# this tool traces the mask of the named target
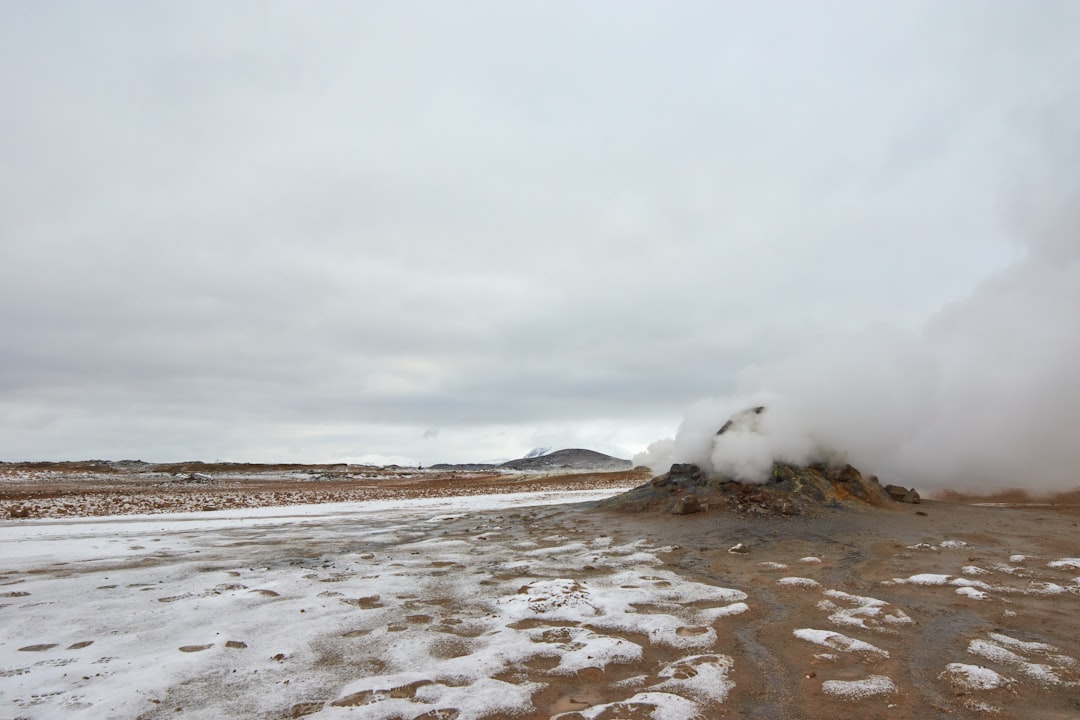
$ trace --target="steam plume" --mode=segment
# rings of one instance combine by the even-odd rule
[[[1029,246],[1024,257],[978,286],[969,297],[940,309],[918,333],[883,326],[817,344],[786,360],[746,368],[738,374],[732,396],[701,401],[688,410],[674,439],[656,442],[634,460],[661,472],[672,462],[695,462],[708,470],[756,483],[767,477],[773,460],[802,463],[839,456],[887,481],[926,488],[995,489],[1010,487],[1056,490],[1080,486],[1080,239],[1074,231]],[[720,436],[716,433],[733,414],[761,404],[768,408],[752,423],[738,423]]]

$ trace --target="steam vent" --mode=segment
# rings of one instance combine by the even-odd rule
[[[918,491],[894,485],[882,486],[875,476],[866,477],[851,464],[837,465],[815,463],[804,466],[778,462],[773,464],[771,475],[763,484],[747,484],[725,476],[709,476],[696,464],[673,464],[668,472],[653,478],[647,483],[618,496],[603,501],[597,506],[604,509],[631,511],[658,511],[681,515],[720,510],[750,516],[788,516],[812,514],[823,509],[855,509],[871,507],[896,507],[898,503],[919,503]],[[757,418],[766,408],[754,407],[735,415],[718,430],[717,435],[722,435],[734,428],[759,433]]]

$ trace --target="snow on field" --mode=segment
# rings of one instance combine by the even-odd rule
[[[929,550],[956,549],[968,547],[968,543],[964,541],[954,540],[944,540],[936,544],[924,542],[909,546],[908,549]]]
[[[905,598],[948,593],[950,602],[988,607],[1004,596],[1042,602],[1075,601],[1080,582],[1063,586],[1076,558],[1062,558],[1022,576],[993,565],[948,568],[956,574],[918,573],[894,580],[868,579],[862,587],[882,587],[883,599],[827,587],[837,557],[828,553],[751,561],[742,587],[709,584],[699,575],[679,574],[661,559],[678,548],[589,532],[553,505],[599,499],[609,490],[397,500],[165,515],[0,522],[0,717],[32,718],[321,718],[488,718],[540,712],[567,719],[620,717],[708,718],[740,692],[735,680],[746,658],[731,637],[769,612],[761,594],[773,591],[844,632],[787,625],[783,634],[823,676],[816,687],[833,702],[891,702],[919,696],[880,672],[905,661],[904,643],[926,616],[900,607]],[[941,685],[988,693],[1017,683],[1058,690],[1080,686],[1080,664],[1059,647],[1007,629],[951,639],[950,664],[941,666]],[[795,561],[810,577],[775,577]],[[603,678],[603,691],[582,691],[591,678]],[[958,662],[975,656],[989,667]],[[942,561],[936,552],[916,555]]]
[[[891,679],[886,676],[874,675],[863,679],[855,680],[827,680],[822,683],[822,689],[826,694],[839,696],[847,698],[861,698],[896,693],[898,689]]]
[[[968,647],[968,652],[982,658],[1008,667],[1045,685],[1053,685],[1080,686],[1080,663],[1073,658],[1062,654],[1058,647],[1044,643],[1025,642],[1000,633],[989,633],[989,640],[978,639],[972,640]]]
[[[793,635],[802,640],[828,648],[845,652],[861,652],[877,654],[886,657],[890,656],[888,652],[869,643],[835,632],[825,630],[804,628],[794,630]]]
[[[1014,681],[1001,675],[993,670],[982,666],[960,663],[950,663],[946,666],[946,670],[942,675],[946,677],[954,684],[963,689],[970,690],[991,690],[1011,685]]]
[[[828,590],[823,594],[828,598],[818,603],[819,609],[830,613],[829,618],[834,624],[868,630],[886,631],[891,626],[911,624],[912,620],[905,612],[880,599],[855,595],[836,590]],[[843,607],[846,603],[850,607]]]
[[[652,707],[664,717],[692,717],[702,702],[720,703],[731,688],[731,657],[700,652],[716,643],[715,623],[748,610],[745,592],[688,581],[660,567],[656,549],[639,542],[618,546],[610,538],[536,533],[527,540],[503,529],[498,512],[522,516],[518,508],[599,499],[610,491],[482,496],[186,514],[11,523],[0,526],[0,620],[0,705],[25,718],[157,717],[183,709],[185,717],[242,717],[319,716],[379,718],[455,715],[459,720],[526,711],[544,684],[525,679],[529,666],[548,667],[550,676],[570,675],[641,659],[644,643],[669,648],[672,659],[627,692],[629,707]],[[531,527],[543,527],[545,507],[529,507]]]

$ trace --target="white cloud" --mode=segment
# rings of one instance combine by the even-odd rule
[[[740,367],[768,366],[825,336],[892,326],[873,358],[908,379],[926,361],[917,334],[926,318],[1017,258],[1017,238],[1065,203],[1079,158],[1072,137],[1080,115],[1070,80],[1080,72],[1075,3],[788,6],[623,4],[618,6],[468,4],[418,12],[407,6],[248,10],[195,3],[109,10],[74,3],[0,8],[0,154],[0,459],[99,456],[331,459],[368,452],[437,461],[514,455],[536,446],[596,442],[636,449],[701,396],[729,392]],[[922,416],[909,397],[884,398],[904,413]]]

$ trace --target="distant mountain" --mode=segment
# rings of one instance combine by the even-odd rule
[[[630,460],[618,458],[595,451],[584,449],[566,449],[535,456],[528,456],[501,464],[498,469],[531,470],[564,469],[595,470],[620,470],[629,469],[633,466]]]
[[[631,461],[587,449],[565,449],[552,452],[549,448],[536,448],[521,458],[500,463],[464,463],[454,464],[442,463],[429,466],[428,470],[443,471],[525,470],[586,470],[609,471],[631,469],[632,465]]]
[[[464,471],[468,472],[483,471],[488,471],[497,469],[498,465],[490,463],[438,463],[427,467],[428,470],[437,471]]]

